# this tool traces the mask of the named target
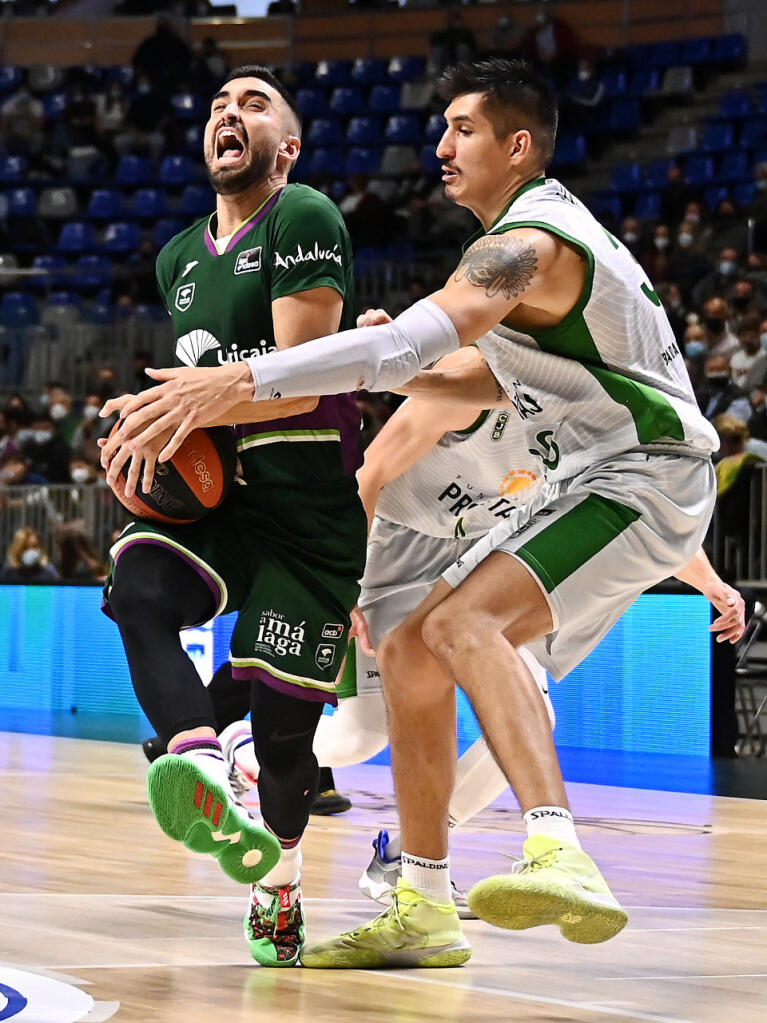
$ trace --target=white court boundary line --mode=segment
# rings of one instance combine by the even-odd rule
[[[743,974],[705,975],[660,975],[609,977],[598,977],[593,979],[604,981],[642,981],[649,980],[690,981],[700,979],[734,979],[757,978],[767,978],[767,973],[745,973]]]

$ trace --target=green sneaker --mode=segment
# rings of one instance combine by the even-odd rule
[[[574,942],[587,944],[606,941],[621,931],[628,921],[628,916],[612,894],[593,860],[584,852],[572,844],[537,835],[528,838],[524,845],[524,859],[515,865],[510,873],[487,878],[474,885],[467,896],[469,906],[480,918],[496,926],[517,930],[548,924],[556,924],[565,938]]]
[[[224,871],[237,882],[247,884],[257,881],[276,865],[282,854],[278,840],[251,818],[246,809],[235,801],[225,779],[225,765],[218,771],[218,762],[212,758],[210,765],[203,766],[202,757],[192,758],[174,754],[160,756],[150,767],[147,778],[149,801],[157,822],[166,835],[185,844],[191,851],[213,855]]]
[[[252,957],[263,967],[283,967],[296,965],[305,939],[305,930],[302,906],[300,879],[291,885],[272,887],[257,883],[251,886],[251,901],[244,923],[244,934],[249,943]]]
[[[463,965],[471,956],[471,947],[463,934],[454,904],[442,905],[428,900],[399,878],[388,909],[369,923],[337,937],[306,946],[300,956],[303,967],[321,969],[349,969],[395,967],[446,967]]]

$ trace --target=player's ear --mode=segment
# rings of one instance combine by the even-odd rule
[[[279,148],[279,152],[283,154],[291,160],[294,161],[298,158],[301,146],[301,140],[296,136],[289,136],[281,141]]]
[[[529,155],[532,145],[532,137],[530,131],[523,129],[512,133],[509,139],[509,145],[508,149],[509,155],[512,160],[517,161],[524,159]]]

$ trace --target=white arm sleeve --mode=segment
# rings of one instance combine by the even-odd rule
[[[445,312],[433,302],[424,298],[388,324],[358,328],[303,343],[287,350],[247,359],[255,387],[253,401],[285,397],[296,397],[343,393],[363,387],[371,391],[385,391],[406,383],[423,367],[429,365],[460,346],[458,335],[452,322]]]

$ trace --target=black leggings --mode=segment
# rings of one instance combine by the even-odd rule
[[[121,633],[137,699],[164,744],[181,731],[204,726],[216,730],[219,724],[211,696],[181,645],[179,630],[206,620],[215,613],[213,595],[197,573],[177,555],[158,545],[140,544],[123,551],[116,566],[109,602]],[[305,828],[318,785],[318,765],[311,747],[323,707],[322,703],[304,701],[254,681],[249,690],[255,753],[260,765],[259,790],[263,818],[278,837],[289,842],[299,837]],[[247,703],[233,695],[222,668],[218,683],[229,695],[219,709],[219,716],[247,709]]]

